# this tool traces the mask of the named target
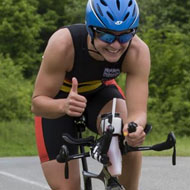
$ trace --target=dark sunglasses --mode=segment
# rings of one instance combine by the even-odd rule
[[[121,34],[122,35],[115,35],[109,32],[106,32],[99,29],[95,27],[93,27],[93,30],[97,33],[97,37],[101,40],[105,42],[110,44],[114,42],[116,40],[120,43],[125,43],[131,40],[134,36],[136,32],[136,29],[132,29],[130,32]]]

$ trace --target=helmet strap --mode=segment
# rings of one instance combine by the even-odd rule
[[[96,48],[94,44],[94,38],[91,38],[91,43],[93,46],[95,50],[89,49],[87,50],[95,53],[96,53],[100,55],[102,55],[100,53]]]
[[[91,43],[93,46],[95,50],[89,49],[87,50],[92,52],[95,53],[99,54],[98,55],[102,56],[104,60],[105,60],[104,56],[99,52],[95,46],[94,41],[94,37],[91,37]]]

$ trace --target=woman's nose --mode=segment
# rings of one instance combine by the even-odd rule
[[[119,49],[121,47],[121,43],[117,40],[114,41],[114,42],[109,45],[115,49]]]

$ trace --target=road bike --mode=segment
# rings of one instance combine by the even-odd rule
[[[70,155],[67,146],[65,145],[62,146],[58,155],[57,156],[57,161],[61,163],[65,163],[65,178],[69,179],[69,168],[68,161],[76,159],[81,159],[82,163],[82,172],[84,184],[84,190],[93,190],[92,183],[91,179],[93,178],[101,180],[104,184],[106,190],[126,190],[119,182],[117,177],[111,175],[107,167],[110,165],[110,160],[107,154],[110,146],[111,141],[114,135],[115,136],[113,123],[114,119],[120,119],[119,114],[114,112],[115,106],[113,102],[112,112],[105,114],[101,116],[104,126],[107,125],[103,133],[98,139],[93,136],[88,137],[83,139],[83,133],[87,127],[86,120],[84,115],[74,120],[75,126],[78,130],[78,139],[73,138],[68,134],[63,134],[62,137],[64,140],[66,142],[73,145],[79,146],[80,153],[78,154]],[[176,165],[176,139],[174,133],[170,132],[167,137],[166,141],[161,143],[149,146],[132,147],[127,144],[123,135],[118,135],[119,139],[118,144],[119,142],[119,148],[122,155],[126,154],[133,151],[147,151],[151,150],[156,151],[160,151],[167,150],[173,148],[172,163],[174,165]],[[103,167],[100,173],[96,174],[89,171],[87,161],[87,157],[91,157],[101,163]],[[128,132],[131,133],[136,131],[137,123],[131,122],[128,126]],[[147,135],[150,132],[153,126],[147,124],[144,130]],[[85,151],[85,147],[89,147],[89,151]]]

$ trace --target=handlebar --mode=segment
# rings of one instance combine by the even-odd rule
[[[129,152],[134,151],[146,151],[150,150],[159,151],[167,150],[173,148],[172,163],[174,165],[176,165],[176,148],[175,146],[176,142],[176,138],[173,132],[170,132],[168,135],[167,140],[164,142],[150,146],[130,147],[126,142],[124,148],[123,153],[126,154]],[[130,133],[135,132],[138,125],[136,123],[132,122],[131,121],[128,125],[128,132]],[[147,135],[152,129],[152,126],[148,124],[145,127],[144,131]]]
[[[107,154],[111,140],[113,131],[113,129],[109,128],[107,128],[109,129],[105,132],[103,134],[100,138],[96,139],[92,136],[85,138],[76,139],[72,138],[69,134],[63,134],[63,138],[66,142],[71,144],[90,147],[90,151],[79,154],[70,155],[67,146],[63,145],[59,153],[56,158],[58,162],[67,164],[65,166],[65,178],[68,178],[69,174],[68,173],[68,161],[76,159],[78,159],[86,157],[91,157],[95,159],[101,163],[106,166],[109,162],[109,158],[108,158]],[[132,147],[127,144],[127,142],[123,143],[124,137],[125,136],[121,136],[120,143],[120,147],[122,155],[123,154],[127,154],[128,152],[137,151],[147,151],[151,150],[156,151],[160,151],[167,150],[173,148],[172,163],[174,165],[176,165],[176,140],[175,136],[173,132],[170,132],[167,137],[166,141],[164,142],[149,146],[146,146]],[[130,124],[129,122],[129,127],[128,132],[132,132],[136,131],[137,124],[133,122],[131,122]],[[151,130],[152,126],[147,124],[144,130],[147,135]]]

